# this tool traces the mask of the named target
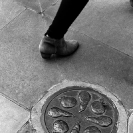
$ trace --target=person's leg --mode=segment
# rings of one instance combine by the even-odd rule
[[[59,39],[63,38],[64,35],[67,31],[70,26],[80,13],[85,6],[89,0],[62,0],[62,1],[55,17],[52,23],[49,28],[45,34],[46,35],[47,33],[49,37],[50,35],[50,37],[55,39]]]
[[[72,54],[78,49],[79,45],[79,43],[75,40],[69,40],[65,41],[64,39],[64,35],[67,31],[70,26],[80,13],[85,6],[89,0],[62,0],[62,1],[55,17],[52,23],[46,33],[39,46],[39,49],[43,58],[46,59],[48,59],[52,57],[52,55],[56,55],[62,57],[62,56],[64,57],[68,56]]]
[[[133,8],[133,0],[130,0],[130,3]]]

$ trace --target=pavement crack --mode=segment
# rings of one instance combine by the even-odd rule
[[[4,95],[1,91],[0,94],[2,96],[13,103],[26,110],[29,112],[30,111],[29,108],[26,107],[15,100],[11,98],[5,94]]]
[[[3,27],[0,29],[0,31],[4,29],[6,27],[16,19],[25,11],[27,10],[26,7],[23,11],[10,21]]]
[[[34,103],[34,105],[29,109],[32,110],[32,108],[38,104],[45,96],[48,92],[48,90],[47,90],[45,91],[44,91],[42,95],[40,97],[36,103]]]
[[[42,15],[43,16],[44,16],[46,11],[50,8],[54,6],[58,3],[59,0],[56,0],[56,1],[49,6],[49,7],[44,10],[43,11],[41,6],[41,12],[37,13]],[[40,0],[38,0],[38,1],[39,1]]]
[[[40,0],[38,0],[39,5],[41,12],[43,11],[41,5]]]
[[[126,55],[131,59],[133,60],[133,57],[130,55],[121,51],[120,50],[113,47],[99,40],[87,35],[87,34],[84,33],[71,27],[69,29],[73,32],[78,32],[78,33],[83,35],[84,36],[91,38],[92,38],[92,39],[97,41],[105,46],[109,47],[110,49],[115,50],[120,53],[124,55]]]
[[[56,0],[56,2],[52,3],[51,6],[55,6],[58,2],[60,0]]]

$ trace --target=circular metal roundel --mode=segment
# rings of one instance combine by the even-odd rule
[[[41,122],[44,129],[48,133],[117,133],[118,112],[111,100],[104,95],[96,91],[91,88],[87,87],[86,88],[82,87],[74,86],[70,86],[72,87],[66,87],[55,93],[47,99],[47,101],[43,107],[42,110]]]

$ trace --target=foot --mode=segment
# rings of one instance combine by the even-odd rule
[[[65,41],[64,38],[63,38],[59,40],[53,39],[47,36],[45,36],[42,40],[39,46],[39,51],[40,49],[41,54],[44,59],[51,58],[53,54],[58,56],[63,57],[71,55],[78,49],[79,45],[80,44],[76,41],[74,40],[69,40]]]
[[[66,56],[72,55],[75,51],[76,53],[77,48],[78,50],[79,44],[76,40],[69,40],[65,41],[63,37],[57,44],[56,50],[57,48],[56,55],[59,56],[63,56],[61,57]]]
[[[52,56],[52,55],[56,54],[56,50],[54,45],[50,45],[55,43],[55,39],[52,39],[46,36],[44,36],[44,37],[41,41],[39,45],[39,50],[41,54],[42,58],[47,59],[51,58]]]

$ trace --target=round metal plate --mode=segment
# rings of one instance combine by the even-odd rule
[[[41,122],[44,129],[46,131],[49,133],[117,133],[118,112],[111,100],[104,95],[96,91],[91,88],[85,87],[87,88],[76,86],[72,86],[70,87],[66,87],[55,93],[47,99],[47,101],[43,107],[42,110]]]

